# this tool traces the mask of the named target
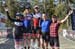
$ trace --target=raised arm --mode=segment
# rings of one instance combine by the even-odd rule
[[[9,14],[8,9],[5,9],[7,16],[10,21],[15,21],[20,22],[22,21],[14,18],[11,18]]]
[[[63,20],[59,21],[59,23],[63,23],[68,19],[69,15],[71,15],[73,12],[73,10],[70,10],[69,12]]]

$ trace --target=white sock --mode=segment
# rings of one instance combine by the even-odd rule
[[[17,45],[15,45],[15,49],[19,49],[19,46]]]
[[[20,45],[16,45],[15,48],[16,49],[24,49],[24,46]]]

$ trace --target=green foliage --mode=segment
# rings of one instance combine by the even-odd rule
[[[66,8],[65,4],[61,4],[63,3],[59,4],[55,7],[55,11],[54,14],[56,15],[61,19],[66,15],[67,11],[67,6]]]
[[[21,11],[25,10],[20,8],[20,4],[14,0],[7,0],[6,3],[6,4],[9,9],[9,13],[11,17],[11,18],[15,18],[16,11],[17,12],[23,12]],[[13,23],[9,20],[8,19],[6,23],[7,25],[8,26],[13,26]]]
[[[42,2],[41,2],[38,0],[31,0],[30,4],[32,5],[32,9],[33,9],[34,4],[35,5],[39,5],[40,9],[41,12],[45,12],[45,13],[49,14],[50,19],[52,15],[56,15],[61,19],[63,19],[66,15],[67,11],[68,7],[67,9],[68,6],[67,5],[69,4],[65,3],[63,4],[60,0],[60,2],[56,7],[53,2],[55,1],[53,0],[42,0]],[[6,0],[6,3],[7,7],[11,10],[9,12],[11,17],[15,17],[15,13],[18,11],[22,12],[24,9],[25,8],[22,8],[19,6],[20,4],[14,0]],[[0,11],[4,12],[3,7],[2,8],[0,3]],[[10,23],[9,19],[7,22],[8,27],[9,26],[13,23]],[[26,0],[24,3],[26,4]],[[70,1],[71,0],[69,0],[69,1]],[[26,5],[25,4],[25,6],[26,6]],[[32,10],[32,11],[33,11],[34,10]],[[66,22],[65,23],[66,25]],[[8,26],[8,24],[9,24],[9,25]]]
[[[42,0],[42,2],[39,2],[39,0],[34,0],[32,1],[31,2],[32,7],[35,5],[39,5],[40,9],[41,12],[45,12],[45,13],[49,14],[50,18],[51,16],[54,12],[54,7],[53,0]]]
[[[9,9],[9,13],[12,18],[16,17],[15,16],[15,15],[17,8],[16,9],[14,0],[7,0],[6,3],[6,4]],[[6,23],[7,25],[5,26],[13,26],[13,23],[9,20],[8,19]]]
[[[4,8],[3,10],[2,2],[0,2],[0,12],[3,13],[4,13]]]
[[[58,4],[55,8],[55,10],[54,14],[57,15],[60,20],[64,19],[67,14],[68,6],[62,3]],[[68,28],[67,23],[69,24],[67,20],[66,22],[61,25],[63,29],[64,28],[67,28],[67,26]]]
[[[37,0],[31,0],[31,5],[34,5],[32,6],[37,5],[38,5],[39,1]]]
[[[71,4],[72,3],[75,4],[75,0],[69,0]]]
[[[54,10],[55,8],[53,2],[53,0],[49,0],[49,2],[48,0],[45,6],[47,7],[45,7],[46,9],[46,13],[48,13],[50,17],[54,14]]]

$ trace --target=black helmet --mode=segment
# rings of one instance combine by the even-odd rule
[[[20,13],[16,13],[16,16],[21,17],[22,17],[24,16]]]
[[[26,9],[30,9],[32,8],[28,5],[24,8]]]

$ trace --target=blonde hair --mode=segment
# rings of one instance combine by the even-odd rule
[[[25,9],[23,13],[23,15],[26,15],[27,14],[26,9]],[[31,11],[30,12],[31,14]]]
[[[26,11],[24,9],[23,15],[27,14],[26,13]]]

